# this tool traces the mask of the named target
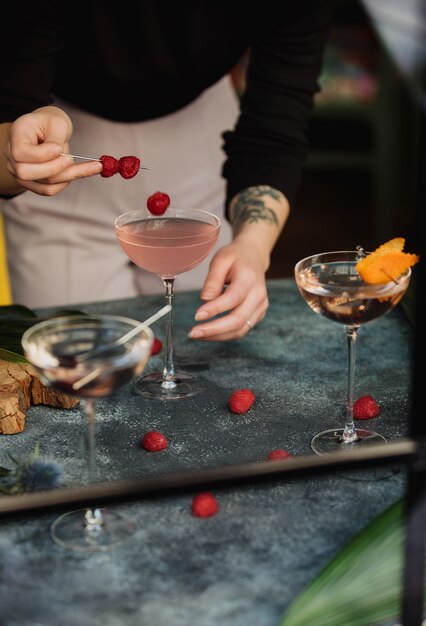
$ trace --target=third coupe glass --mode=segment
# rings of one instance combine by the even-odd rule
[[[314,451],[320,455],[344,448],[350,444],[360,445],[385,443],[385,438],[377,432],[363,428],[355,428],[353,412],[355,356],[356,340],[360,325],[373,320],[387,313],[401,300],[409,285],[411,270],[406,270],[398,279],[379,284],[368,284],[364,282],[356,269],[356,264],[365,254],[361,249],[354,251],[342,251],[319,254],[302,259],[295,265],[295,277],[300,293],[313,311],[333,321],[344,325],[348,347],[348,374],[347,417],[345,427],[326,430],[314,436],[311,445]]]

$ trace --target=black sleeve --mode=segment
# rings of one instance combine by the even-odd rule
[[[51,88],[54,76],[56,52],[62,47],[64,27],[63,10],[64,3],[60,0],[21,0],[17,2],[6,2],[2,7],[2,34],[0,41],[0,122],[14,121],[19,116],[51,102]]]
[[[292,206],[301,181],[303,167],[307,151],[307,128],[314,94],[318,89],[318,77],[321,69],[322,57],[332,15],[333,0],[299,0],[276,3],[280,8],[279,13],[267,10],[267,3],[260,14],[253,39],[248,69],[246,86],[241,105],[241,113],[234,131],[224,133],[224,149],[227,156],[222,173],[227,181],[227,207],[236,193],[247,187],[257,185],[269,185],[282,191]]]

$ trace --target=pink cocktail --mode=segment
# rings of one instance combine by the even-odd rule
[[[167,217],[158,217],[154,219],[143,219],[127,223],[116,233],[120,244],[127,255],[136,265],[150,272],[158,274],[162,278],[172,278],[195,267],[208,256],[217,240],[218,230],[216,226],[199,220],[183,218]]]
[[[168,208],[165,214],[158,216],[152,214],[146,209],[128,212],[117,218],[115,225],[117,238],[126,255],[139,267],[156,274],[162,279],[166,289],[166,301],[172,306],[174,281],[177,275],[190,270],[200,264],[211,252],[217,241],[220,229],[220,220],[215,215],[201,210]],[[200,390],[189,373],[175,371],[173,361],[172,328],[172,309],[167,320],[166,335],[166,353],[163,371],[153,373],[136,382],[135,388],[138,393],[145,396],[166,399],[174,399],[193,395]]]

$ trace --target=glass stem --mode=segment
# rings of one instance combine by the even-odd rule
[[[92,483],[96,477],[96,454],[95,421],[94,398],[84,398],[82,400],[87,420],[87,440],[89,460],[89,482]]]
[[[352,443],[358,439],[355,428],[353,414],[354,392],[355,361],[356,353],[356,343],[359,326],[346,326],[345,328],[347,340],[348,352],[348,371],[347,394],[347,418],[342,437],[344,443]]]
[[[95,398],[84,398],[82,400],[87,420],[87,435],[89,462],[89,482],[91,483],[95,481],[96,477],[96,441],[95,430],[96,426],[95,413]],[[87,531],[94,532],[99,532],[104,522],[101,510],[99,509],[88,509],[85,514],[85,525]]]
[[[173,326],[173,311],[172,307],[173,303],[174,285],[174,278],[167,279],[162,279],[166,289],[166,303],[171,307],[166,320],[166,344],[165,359],[163,371],[163,376],[162,387],[166,389],[172,389],[176,387],[174,366],[173,361],[173,344],[172,340]]]

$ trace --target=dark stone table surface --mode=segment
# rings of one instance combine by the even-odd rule
[[[217,626],[277,626],[286,607],[297,594],[355,533],[405,493],[405,472],[398,467],[384,477],[374,469],[347,476],[342,473],[216,490],[221,511],[214,517],[201,519],[191,516],[191,494],[115,505],[135,520],[137,530],[130,540],[113,551],[89,554],[70,553],[52,542],[48,529],[56,514],[0,521],[0,626]],[[130,384],[97,404],[97,479],[102,481],[159,475],[178,471],[265,460],[270,449],[285,448],[294,455],[311,454],[310,439],[319,430],[343,423],[346,398],[346,344],[343,327],[312,313],[300,296],[292,279],[269,281],[270,308],[264,321],[242,340],[224,343],[198,343],[187,337],[198,302],[197,293],[176,293],[174,334],[176,364],[196,371],[208,383],[207,392],[187,399],[167,402],[137,397]],[[407,435],[410,404],[412,329],[400,308],[360,329],[357,354],[356,395],[372,394],[381,405],[381,416],[369,422],[391,440]],[[25,432],[0,438],[0,465],[10,465],[8,451],[17,456],[29,454],[38,441],[42,453],[62,465],[67,486],[88,483],[87,460],[79,451],[85,423],[80,406],[69,411],[40,406],[28,409]],[[143,320],[164,304],[161,295],[80,306],[81,311],[121,314]],[[246,415],[236,416],[227,409],[227,400],[233,389],[250,386],[256,393],[256,403]],[[145,453],[138,441],[147,430],[159,430],[169,438],[169,448],[161,453]],[[162,355],[151,358],[147,372],[162,366]],[[164,340],[164,322],[155,325],[155,334]]]

